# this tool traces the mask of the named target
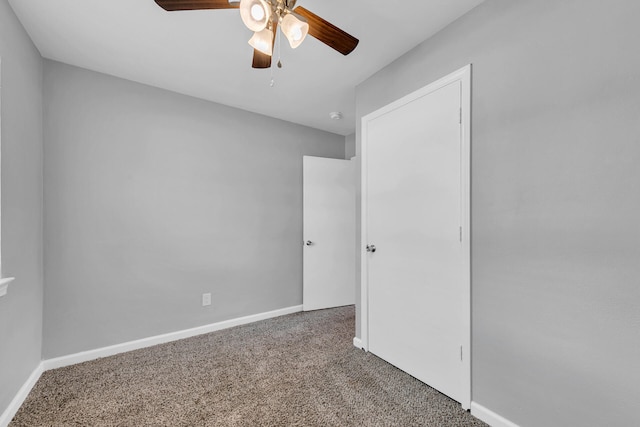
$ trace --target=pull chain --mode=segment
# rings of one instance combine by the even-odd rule
[[[273,36],[277,37],[277,41],[278,59],[277,66],[280,70],[282,68],[281,55],[281,41],[282,37],[281,32],[276,30],[276,34]],[[271,79],[270,80],[270,87],[274,87],[275,85],[274,73],[273,66],[273,62],[270,68]],[[282,18],[278,19],[278,24],[281,24]],[[285,3],[286,5],[286,0]],[[273,60],[273,55],[272,58]]]
[[[281,55],[281,39],[282,39],[281,35],[281,31],[278,31],[277,35],[278,39],[278,61],[277,66],[278,68],[282,68]]]
[[[270,76],[271,74],[270,83],[270,87],[274,87],[275,85],[275,81],[273,75],[273,68],[271,65],[270,70]]]
[[[270,82],[270,87],[274,87],[275,85],[274,72],[273,68],[273,64],[271,64],[270,69],[270,77],[271,75]],[[279,36],[278,35],[276,31],[275,37]]]

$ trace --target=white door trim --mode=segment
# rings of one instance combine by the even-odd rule
[[[361,249],[361,341],[362,347],[365,351],[369,351],[368,310],[368,259],[366,249],[368,239],[367,232],[367,151],[367,130],[369,122],[379,117],[457,81],[461,83],[461,150],[462,214],[462,241],[464,256],[464,280],[466,284],[464,293],[465,309],[465,342],[463,347],[464,381],[464,395],[461,404],[464,409],[470,409],[471,403],[471,286],[470,263],[470,180],[471,108],[471,63],[443,78],[436,81],[363,117],[361,129],[362,140],[361,149]]]

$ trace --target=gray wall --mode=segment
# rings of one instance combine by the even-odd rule
[[[354,132],[352,134],[345,136],[345,159],[349,160],[350,159],[356,155],[356,144],[355,140],[356,136]]]
[[[637,223],[640,216],[640,56],[638,52],[640,3],[635,0],[488,1],[361,84],[357,89],[357,119],[469,63],[473,63],[472,238],[473,400],[523,426],[617,426],[640,425],[637,402],[640,395],[640,228]]]
[[[344,158],[344,137],[238,110],[50,61],[45,61],[45,255],[44,356],[50,358],[270,310],[302,304],[302,155]],[[213,306],[201,307],[201,293],[213,293]]]
[[[10,284],[8,294],[0,299],[0,415],[4,412],[16,393],[39,363],[41,356],[43,279],[42,275],[42,60],[6,0],[0,0],[0,52],[2,71],[1,117],[2,195],[2,267],[6,277],[16,277],[15,281]]]

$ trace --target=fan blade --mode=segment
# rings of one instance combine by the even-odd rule
[[[272,57],[261,52],[261,51],[254,49],[254,53],[252,67],[258,69],[270,68],[271,66]],[[275,43],[276,36],[277,30],[277,21],[273,25],[273,33],[274,35],[272,48]]]
[[[230,3],[229,0],[154,0],[158,5],[167,11],[193,10],[212,9],[232,9],[239,8],[239,2]]]
[[[302,16],[308,21],[310,31],[307,33],[346,56],[355,49],[359,42],[359,40],[330,23],[304,8],[300,6],[293,10],[293,12]]]
[[[271,64],[271,56],[265,54],[255,49],[254,50],[252,68],[261,69],[266,68],[270,68]]]

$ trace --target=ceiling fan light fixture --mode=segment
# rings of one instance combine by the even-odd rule
[[[261,31],[255,33],[249,41],[248,43],[255,49],[265,54],[265,55],[272,56],[273,50],[273,30],[266,28]]]
[[[293,13],[288,13],[282,20],[281,29],[293,49],[297,48],[303,42],[307,35],[309,30],[309,24],[302,17],[294,15]]]
[[[266,28],[271,18],[272,10],[270,4],[263,0],[241,0],[239,8],[240,10],[241,18],[246,26],[251,30],[255,32],[260,32]]]
[[[254,20],[258,21],[262,21],[265,17],[265,13],[264,8],[257,4],[254,4],[251,8],[251,16]]]

